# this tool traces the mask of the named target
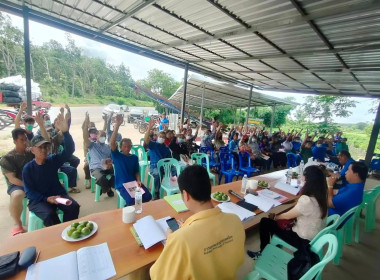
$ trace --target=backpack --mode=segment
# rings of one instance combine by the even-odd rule
[[[287,268],[288,280],[297,280],[301,278],[312,266],[316,264],[320,261],[319,256],[315,253],[311,251],[310,246],[310,245],[305,246],[305,247],[298,250],[294,253],[294,257],[289,262],[287,266]]]

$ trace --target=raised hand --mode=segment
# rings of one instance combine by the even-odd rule
[[[42,113],[38,112],[37,113],[35,117],[35,120],[40,127],[44,125],[44,121]]]
[[[57,120],[55,124],[55,128],[58,130],[59,130],[63,133],[68,131],[69,129],[69,128],[68,124],[67,119],[65,119],[62,113],[58,115]]]
[[[149,130],[154,126],[155,122],[153,118],[152,117],[149,121]]]
[[[63,116],[64,112],[64,107],[61,107],[60,110],[60,112]]]
[[[25,111],[25,110],[27,107],[27,103],[26,102],[22,102],[21,107],[20,105],[20,110],[21,112]]]
[[[123,115],[116,115],[116,125],[118,126],[122,125],[122,124],[124,120]]]

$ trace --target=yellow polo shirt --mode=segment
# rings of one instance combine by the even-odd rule
[[[241,220],[235,215],[221,212],[219,208],[214,208],[196,213],[187,219],[180,229],[169,235],[166,245],[163,251],[150,270],[151,279],[164,280],[168,280],[205,279],[209,280],[216,279],[220,280],[225,279],[236,279],[236,271],[244,261],[244,253],[245,233]]]

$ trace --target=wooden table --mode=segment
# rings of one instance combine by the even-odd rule
[[[46,260],[69,252],[74,251],[86,246],[97,245],[106,241],[109,247],[117,274],[116,279],[129,274],[145,266],[154,262],[159,256],[164,246],[160,243],[147,250],[138,246],[129,229],[133,224],[124,224],[122,221],[122,209],[108,211],[92,214],[77,220],[80,221],[90,220],[96,222],[99,227],[97,232],[91,237],[85,240],[78,242],[66,242],[61,237],[62,231],[74,221],[72,221],[8,238],[0,251],[0,255],[6,254],[17,250],[21,251],[30,246],[36,246],[37,250],[41,250],[39,261]],[[162,218],[168,216],[185,219],[193,214],[189,211],[178,214],[165,200],[161,199],[143,204],[143,213],[135,216],[138,219],[147,215],[151,215],[156,219]],[[277,181],[284,180],[285,176],[285,171],[280,171],[254,177],[257,180],[266,180],[273,187]],[[213,187],[212,191],[221,191],[226,192],[231,189],[240,194],[241,181],[236,181],[231,183]],[[245,230],[255,227],[260,221],[259,216],[254,218],[244,223]],[[273,190],[289,198],[286,209],[292,208],[292,203],[296,197],[280,190],[274,189]],[[26,269],[16,275],[13,279],[25,279]],[[230,195],[231,201],[236,203],[239,200],[234,196]],[[214,205],[219,204],[213,201]],[[272,212],[277,212],[274,208]],[[258,209],[256,212],[261,213]]]

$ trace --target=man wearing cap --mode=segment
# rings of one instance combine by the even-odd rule
[[[29,200],[29,210],[35,213],[39,218],[43,220],[45,226],[49,226],[61,223],[56,212],[57,208],[64,212],[63,222],[69,221],[78,218],[79,212],[79,205],[75,200],[70,197],[60,183],[58,177],[58,169],[68,160],[75,150],[75,146],[72,138],[69,132],[68,122],[61,113],[58,117],[56,123],[56,128],[62,132],[64,137],[65,148],[62,152],[55,154],[49,154],[49,150],[51,145],[44,137],[38,135],[33,138],[30,143],[32,152],[35,156],[34,160],[26,164],[23,170],[22,175],[26,194]],[[67,198],[71,201],[71,205],[58,204],[57,198]]]

